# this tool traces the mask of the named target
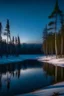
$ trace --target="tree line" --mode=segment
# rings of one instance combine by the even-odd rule
[[[13,55],[18,56],[19,55],[21,50],[20,37],[19,36],[15,37],[13,36],[12,38],[10,31],[10,26],[8,18],[7,20],[4,32],[2,31],[3,29],[1,21],[0,24],[0,56],[1,58],[4,54],[7,58],[9,55]],[[3,39],[2,37],[3,35],[6,36],[6,39]]]
[[[45,27],[43,33],[43,50],[46,55],[51,55],[56,54],[56,58],[58,58],[58,56],[63,57],[64,53],[64,16],[63,11],[61,11],[58,4],[58,0],[56,0],[56,2],[53,12],[52,11],[51,15],[49,15],[48,19],[49,17],[50,21]]]

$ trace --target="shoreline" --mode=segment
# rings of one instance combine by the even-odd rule
[[[7,59],[4,55],[1,59],[0,57],[0,65],[5,64],[18,63],[22,62],[22,61],[30,59],[28,60],[38,60],[36,59],[42,56],[43,55],[37,54],[32,55],[34,54],[29,55],[31,54],[22,55],[22,54],[18,56],[9,56]]]
[[[59,96],[64,96],[64,82],[58,82],[58,83],[51,85],[48,86],[43,89],[37,90],[33,92],[24,94],[16,95],[17,96],[52,96],[54,92],[55,93],[59,93],[61,95]]]
[[[45,57],[47,56],[43,56],[39,58],[38,57],[38,61],[45,63],[51,64],[55,66],[64,67],[64,58],[57,58],[56,60],[56,56],[49,56]]]

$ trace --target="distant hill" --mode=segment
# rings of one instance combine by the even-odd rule
[[[21,44],[21,53],[24,54],[42,54],[42,49],[41,51],[42,47],[42,44],[29,44],[23,43],[25,44]]]

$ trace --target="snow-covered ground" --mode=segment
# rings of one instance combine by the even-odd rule
[[[29,59],[33,59],[33,60],[38,58],[42,56],[43,55],[21,55],[17,57],[15,56],[9,56],[7,59],[4,55],[1,59],[0,57],[0,64],[5,64],[14,62],[18,62]]]
[[[60,82],[60,83],[55,84],[47,87],[44,89],[30,93],[26,94],[22,95],[24,94],[20,95],[16,95],[19,96],[52,96],[54,92],[55,93],[59,93],[59,96],[64,96],[64,82]]]
[[[56,56],[49,56],[45,57],[47,56],[41,56],[43,57],[39,57],[38,60],[39,61],[47,63],[52,64],[56,66],[64,67],[64,58],[57,58],[56,60]]]

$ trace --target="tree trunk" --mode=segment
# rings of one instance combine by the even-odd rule
[[[8,56],[8,34],[7,36],[7,58]]]
[[[63,57],[63,33],[62,35],[63,31],[63,26],[64,28],[63,23],[63,13],[61,16],[61,57]]]
[[[53,51],[52,42],[51,40],[51,55],[53,55]]]
[[[57,27],[57,15],[56,13],[56,17],[55,28],[55,47],[56,59],[57,57],[57,33],[56,35]]]
[[[46,43],[46,58],[47,56],[47,52],[48,54],[47,47],[47,40]]]
[[[61,57],[63,57],[63,36],[61,36]],[[61,35],[62,35],[62,34],[61,33]]]

